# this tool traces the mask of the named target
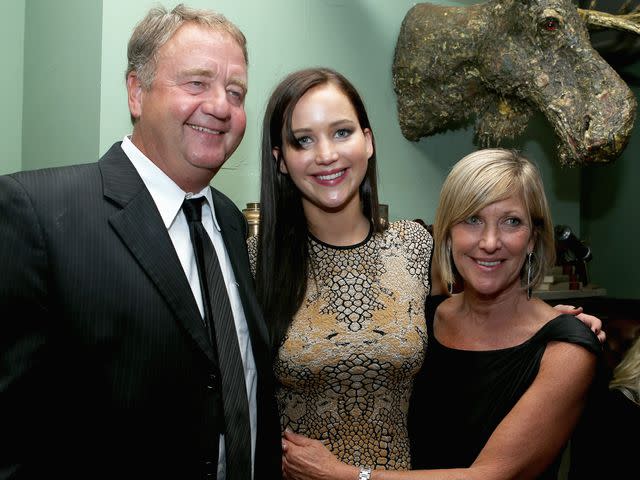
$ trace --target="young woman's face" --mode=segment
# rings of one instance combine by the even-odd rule
[[[520,273],[527,254],[534,248],[534,241],[528,215],[524,204],[519,196],[511,196],[504,200],[493,203],[451,228],[451,244],[453,260],[458,271],[464,280],[465,290],[470,289],[483,296],[497,296],[508,290],[520,289]]]
[[[366,173],[368,162],[373,153],[371,130],[361,127],[355,110],[349,99],[342,91],[332,84],[326,84],[313,88],[300,98],[292,113],[292,129],[300,149],[284,143],[283,159],[280,163],[281,172],[289,175],[301,193],[305,212],[316,209],[326,212],[339,212],[350,206],[360,207],[359,187]],[[273,155],[278,157],[281,153],[274,149]]]

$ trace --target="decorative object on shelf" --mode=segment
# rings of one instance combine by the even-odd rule
[[[499,146],[503,140],[517,137],[523,133],[532,114],[537,111],[541,112],[554,129],[558,140],[558,159],[563,166],[611,162],[621,155],[629,140],[636,114],[636,97],[615,70],[592,48],[585,22],[601,21],[602,17],[592,12],[579,12],[571,0],[492,0],[464,7],[455,7],[418,3],[405,14],[397,41],[392,72],[397,101],[399,121],[403,135],[412,141],[450,129],[460,128],[475,117],[475,143],[482,147]],[[616,28],[623,28],[625,22],[619,21]]]
[[[554,229],[556,256],[556,265],[543,278],[542,282],[536,287],[535,295],[544,299],[574,298],[606,295],[606,290],[590,282],[587,270],[587,264],[593,257],[590,247],[577,237],[568,225],[556,225]]]
[[[248,236],[254,236],[258,234],[258,230],[260,218],[260,202],[251,202],[246,204],[246,208],[242,210],[248,224]]]
[[[556,257],[556,264],[564,268],[563,273],[569,275],[570,289],[580,289],[580,282],[583,286],[589,284],[587,268],[587,262],[591,261],[593,257],[590,247],[588,246],[575,235],[570,227],[566,225],[555,225],[555,231]]]
[[[389,224],[389,218],[388,213],[389,211],[388,204],[379,204],[379,214],[381,221],[385,226]]]
[[[549,274],[545,275],[541,283],[537,286],[537,290],[543,291],[578,290],[582,288],[582,283],[576,280],[577,278],[574,272],[573,265],[566,265],[564,266],[554,266]],[[574,281],[569,281],[574,278]]]

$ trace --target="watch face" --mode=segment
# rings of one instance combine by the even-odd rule
[[[359,475],[358,480],[370,480],[371,470],[370,468],[361,468]]]

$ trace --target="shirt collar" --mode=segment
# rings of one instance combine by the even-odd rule
[[[211,189],[209,185],[199,192],[185,192],[154,163],[139,150],[131,141],[129,136],[125,136],[122,143],[122,148],[134,166],[152,197],[160,213],[166,228],[169,229],[181,209],[184,199],[203,196],[207,199],[207,203],[210,207],[214,225],[217,230],[222,231],[216,216],[215,209],[212,199]]]

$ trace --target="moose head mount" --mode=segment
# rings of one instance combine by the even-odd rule
[[[462,125],[475,116],[475,140],[481,147],[496,146],[505,138],[513,138],[523,133],[533,112],[540,111],[551,124],[558,137],[558,157],[563,166],[611,162],[619,156],[627,145],[634,123],[636,108],[635,96],[626,84],[592,47],[584,19],[570,0],[493,0],[463,8],[419,3],[410,9],[403,21],[397,42],[392,72],[397,101],[399,121],[403,135],[411,141]]]

